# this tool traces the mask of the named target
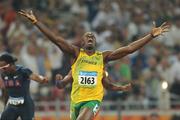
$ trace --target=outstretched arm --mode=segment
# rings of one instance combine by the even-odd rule
[[[20,10],[22,11],[17,12],[21,15],[29,19],[43,34],[48,37],[48,39],[58,46],[63,52],[68,53],[74,56],[75,56],[79,53],[79,49],[73,45],[70,44],[66,41],[60,36],[55,35],[55,34],[44,25],[39,21],[37,19],[33,13],[32,11],[28,11]]]
[[[130,83],[126,85],[121,86],[113,83],[110,81],[110,76],[109,78],[107,73],[104,73],[104,75],[102,83],[104,88],[108,90],[117,91],[127,91],[131,90],[131,86],[132,87]]]
[[[32,80],[36,81],[40,83],[48,83],[48,78],[34,73],[33,72],[30,76],[30,80]]]
[[[141,48],[146,44],[152,40],[154,38],[164,33],[165,32],[167,32],[169,30],[170,26],[169,24],[165,22],[166,23],[164,23],[159,27],[155,27],[155,23],[154,22],[154,26],[150,33],[144,37],[134,42],[133,42],[127,46],[123,47],[120,48],[114,51],[108,51],[103,53],[104,59],[106,61],[116,60],[121,58],[136,51]]]
[[[72,78],[71,71],[67,74],[69,75],[66,75],[63,79],[62,75],[58,74],[56,76],[56,87],[60,89],[61,89],[65,88],[68,83],[72,82]]]

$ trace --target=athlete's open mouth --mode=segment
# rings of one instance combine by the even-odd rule
[[[94,42],[91,40],[92,39],[88,40],[88,44],[92,44]]]

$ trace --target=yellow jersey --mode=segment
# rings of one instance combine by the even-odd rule
[[[104,67],[103,58],[102,52],[97,51],[92,55],[88,56],[82,48],[75,62],[71,67],[72,71],[72,75],[73,79],[71,95],[71,99],[73,103],[78,103],[83,101],[87,101],[94,100],[102,101],[103,96],[104,94],[102,82],[103,74]]]

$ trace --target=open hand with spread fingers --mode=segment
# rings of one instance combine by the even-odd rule
[[[151,36],[154,38],[158,36],[163,34],[164,33],[169,31],[170,27],[171,27],[169,23],[165,22],[159,27],[156,27],[156,25],[154,21],[153,23],[153,27],[151,31]]]
[[[37,22],[37,19],[33,13],[32,10],[28,11],[22,10],[21,9],[18,13],[23,16],[27,18],[34,24]]]

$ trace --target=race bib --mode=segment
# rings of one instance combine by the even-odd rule
[[[9,104],[13,105],[17,105],[24,104],[24,98],[22,97],[14,98],[16,97],[9,97],[8,102]]]
[[[97,83],[97,72],[92,71],[94,72],[90,71],[92,72],[88,71],[80,71],[79,74],[78,79],[79,85],[88,87],[92,87],[96,85]]]

